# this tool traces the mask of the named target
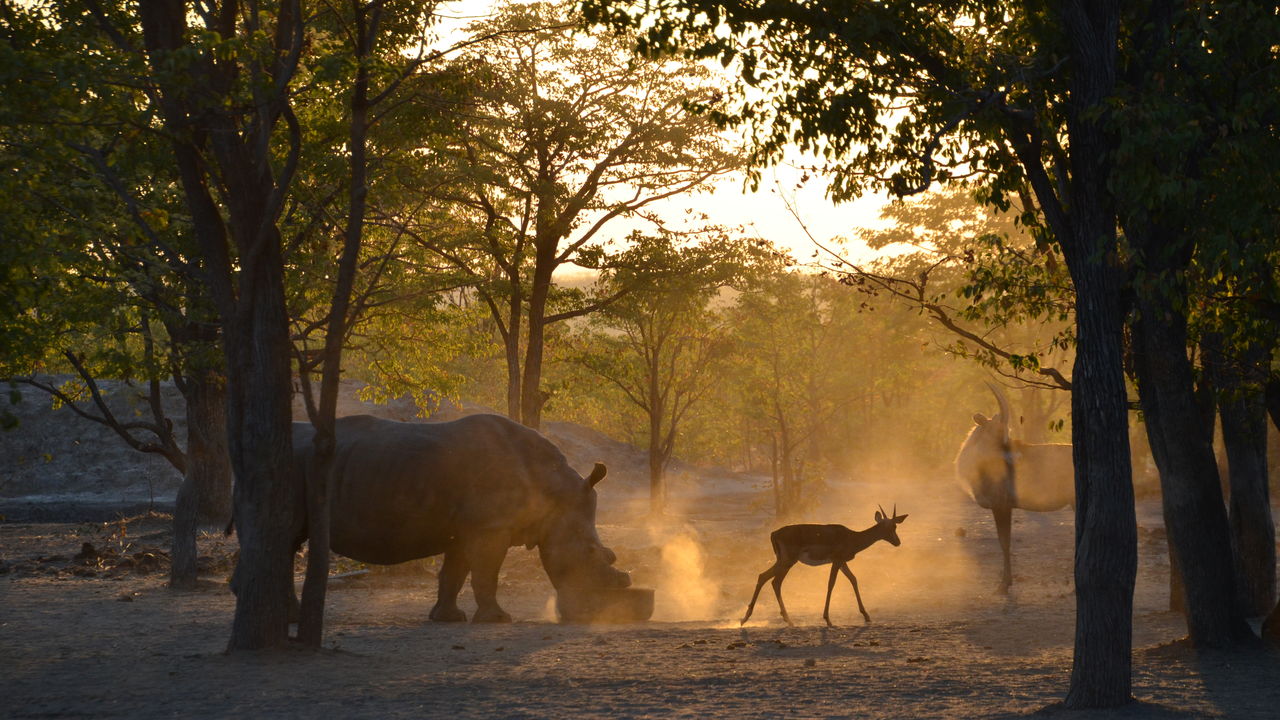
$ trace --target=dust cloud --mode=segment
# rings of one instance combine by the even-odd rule
[[[696,529],[687,524],[659,520],[650,522],[646,528],[652,545],[659,548],[657,570],[655,580],[655,620],[676,622],[685,621],[704,621],[713,619],[721,589],[707,572],[705,553]]]
[[[670,622],[707,622],[737,626],[760,574],[775,562],[769,538],[774,529],[792,523],[838,523],[857,531],[872,528],[877,507],[909,516],[898,528],[900,547],[879,541],[862,551],[850,562],[865,606],[873,621],[946,619],[1008,601],[995,593],[1000,569],[1000,555],[990,514],[977,507],[948,476],[900,477],[885,483],[830,482],[818,503],[799,516],[782,521],[771,519],[769,509],[755,506],[748,512],[717,496],[702,497],[700,502],[669,509],[665,517],[644,526],[653,567],[641,569],[638,580],[657,589],[654,620]],[[1060,565],[1061,584],[1038,589],[1044,600],[1058,600],[1070,592],[1071,513],[1067,511],[1017,519],[1015,526],[1015,573],[1018,561]],[[788,574],[781,590],[790,615],[798,625],[820,624],[831,566],[812,567],[797,563]],[[862,625],[851,583],[839,574],[831,596],[831,619],[837,625]],[[1016,557],[1018,534],[1031,532],[1050,537],[1061,552],[1051,557]],[[749,627],[782,622],[770,583],[761,590]],[[1036,601],[1024,593],[1023,601]]]

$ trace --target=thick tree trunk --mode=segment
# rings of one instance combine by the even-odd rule
[[[1072,672],[1065,704],[1071,708],[1109,707],[1131,702],[1132,605],[1137,562],[1136,522],[1127,428],[1127,397],[1122,366],[1123,309],[1114,202],[1108,189],[1114,142],[1106,113],[1115,91],[1120,3],[1101,0],[1072,0],[1058,6],[1070,46],[1070,102],[1067,125],[1070,147],[1070,196],[1059,198],[1040,173],[1033,178],[1036,192],[1061,243],[1076,294],[1077,353],[1073,372],[1072,429],[1076,492],[1075,529],[1076,630]],[[1024,148],[1020,154],[1026,167],[1042,172],[1040,157]]]
[[[1220,352],[1221,337],[1215,337],[1211,352],[1205,354],[1205,366],[1213,373],[1218,390],[1223,440],[1228,462],[1229,492],[1228,504],[1231,547],[1233,552],[1237,596],[1245,616],[1256,617],[1266,615],[1276,604],[1276,575],[1275,526],[1271,511],[1267,457],[1267,412],[1263,391],[1272,351],[1262,343],[1254,342],[1241,349],[1237,357],[1231,358]]]
[[[227,411],[228,449],[236,480],[233,494],[234,518],[241,549],[233,581],[238,596],[228,650],[268,648],[286,642],[292,585],[293,540],[299,524],[294,513],[297,487],[292,466],[290,345],[279,232],[276,225],[298,156],[291,152],[279,178],[274,175],[271,138],[281,117],[287,118],[292,150],[300,144],[300,130],[288,112],[287,88],[296,68],[301,17],[297,0],[281,3],[276,10],[271,63],[244,65],[233,59],[221,62],[191,45],[187,4],[170,0],[144,0],[137,5],[148,59],[157,72],[161,110],[169,133],[194,234],[201,248],[202,268],[221,319],[228,380]],[[251,120],[229,106],[234,87],[244,81],[259,93]],[[239,31],[236,4],[211,8],[230,34]],[[215,174],[223,192],[216,202],[209,183]],[[189,83],[202,88],[202,93],[187,92]]]
[[[196,537],[199,525],[225,526],[231,515],[232,473],[227,443],[226,380],[217,373],[205,372],[186,380],[187,431],[186,472],[178,494],[174,512],[174,529],[171,563],[170,586],[177,588],[193,588],[197,580],[197,554]]]
[[[1127,431],[1126,393],[1121,364],[1121,311],[1117,270],[1101,263],[1073,272],[1077,290],[1077,356],[1073,373],[1073,453],[1076,471],[1076,547],[1075,570],[1077,614],[1073,668],[1066,704],[1073,708],[1114,706],[1131,701],[1132,604],[1137,564],[1136,524]]]
[[[1276,428],[1280,430],[1280,380],[1272,376],[1267,381],[1264,395],[1267,411],[1272,423]],[[1263,638],[1272,647],[1280,648],[1280,601],[1265,620],[1263,626]]]
[[[1169,307],[1175,298],[1138,297],[1139,316],[1133,327],[1134,363],[1152,451],[1160,471],[1165,525],[1183,578],[1188,629],[1193,642],[1199,646],[1230,645],[1250,634],[1237,605],[1228,525],[1212,447],[1205,436],[1195,396],[1191,364],[1187,354],[1186,318]]]
[[[289,608],[292,596],[294,541],[300,529],[298,506],[304,496],[295,472],[292,454],[290,347],[278,242],[266,242],[261,249],[263,262],[241,271],[240,302],[245,321],[226,322],[225,344],[228,361],[228,431],[230,455],[236,474],[234,517],[241,548],[234,579],[237,599],[228,650],[259,649],[283,645],[288,639]]]
[[[1280,648],[1280,603],[1271,612],[1264,622],[1262,635],[1267,644],[1276,648]]]

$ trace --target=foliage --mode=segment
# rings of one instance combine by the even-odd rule
[[[540,383],[546,326],[593,312],[614,299],[557,286],[552,277],[559,267],[576,261],[616,218],[643,217],[645,207],[660,199],[703,188],[714,177],[736,165],[737,160],[709,121],[689,111],[689,105],[710,93],[711,77],[705,69],[693,64],[632,60],[628,40],[578,33],[580,19],[566,2],[500,5],[495,16],[467,28],[476,43],[460,52],[455,68],[464,73],[472,98],[459,119],[459,130],[434,161],[441,178],[427,215],[413,207],[393,218],[396,225],[439,265],[447,266],[488,307],[508,360],[508,413],[536,426],[545,395]]]

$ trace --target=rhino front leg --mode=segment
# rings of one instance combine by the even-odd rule
[[[457,606],[457,597],[469,572],[469,568],[464,550],[456,545],[445,552],[441,570],[439,576],[439,581],[437,601],[428,616],[431,620],[441,622],[465,622],[467,618],[464,611]]]
[[[490,532],[468,539],[464,544],[467,564],[471,567],[471,579],[472,587],[478,606],[472,622],[511,622],[511,618],[497,603],[496,594],[499,571],[510,543],[509,535],[504,532]]]

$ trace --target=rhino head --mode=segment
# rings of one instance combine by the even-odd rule
[[[616,560],[615,553],[603,545],[596,531],[597,494],[594,487],[606,474],[605,465],[597,463],[591,474],[585,479],[579,476],[568,492],[560,497],[556,507],[548,518],[538,543],[540,557],[544,568],[557,591],[569,587],[626,588],[631,582],[629,574],[611,567]]]

